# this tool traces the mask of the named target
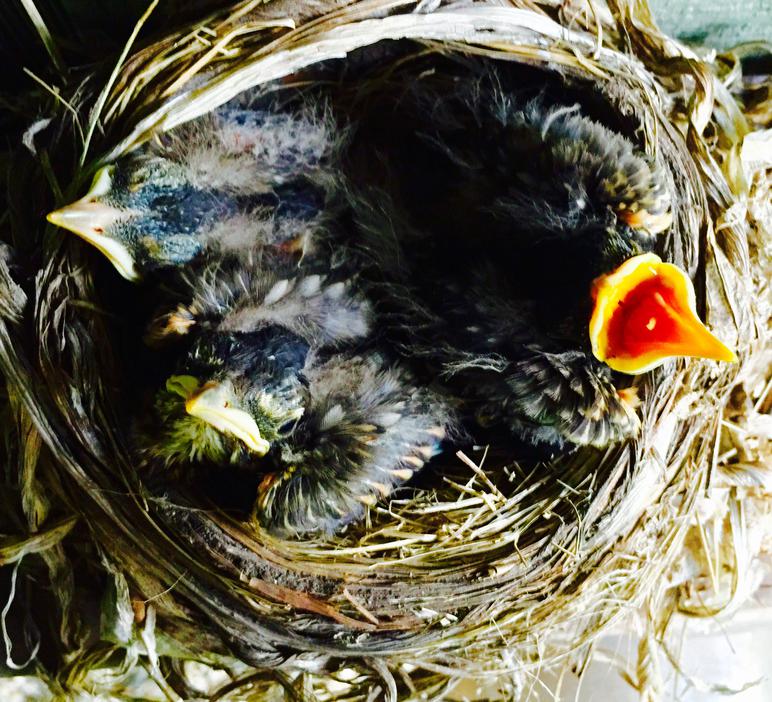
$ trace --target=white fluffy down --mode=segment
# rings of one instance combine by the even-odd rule
[[[290,277],[278,276],[269,265],[245,264],[226,275],[216,268],[193,281],[196,287],[192,309],[197,316],[214,316],[219,318],[217,328],[223,331],[249,332],[271,324],[280,325],[305,338],[313,347],[333,346],[366,337],[372,328],[373,312],[370,302],[356,290],[352,280],[329,282],[326,276],[312,273]]]
[[[185,124],[165,136],[163,140],[155,143],[154,148],[157,153],[186,167],[191,184],[204,189],[222,189],[244,194],[266,192],[272,186],[303,175],[309,176],[322,167],[324,159],[333,151],[340,136],[332,123],[329,111],[322,106],[311,105],[304,109],[274,113],[256,108],[254,112],[227,105],[204,117]]]

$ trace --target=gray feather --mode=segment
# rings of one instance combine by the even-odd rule
[[[364,357],[337,356],[308,371],[310,402],[300,428],[283,446],[277,469],[263,482],[255,509],[256,519],[266,527],[284,533],[330,532],[361,516],[366,507],[388,497],[396,487],[412,477],[439,449],[440,442],[452,429],[451,412],[442,398],[427,390],[416,387],[405,370],[387,366],[378,355]]]

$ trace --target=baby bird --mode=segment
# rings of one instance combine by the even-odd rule
[[[267,458],[272,467],[259,486],[253,517],[263,526],[281,534],[329,533],[361,517],[365,508],[390,495],[396,487],[409,479],[440,451],[440,444],[452,427],[451,412],[443,399],[427,389],[419,388],[405,370],[387,364],[380,354],[371,353],[363,356],[338,354],[306,371],[309,399],[306,411],[294,432],[283,440]]]
[[[391,284],[380,287],[383,322],[400,353],[411,359],[421,359],[429,375],[442,377],[446,392],[463,400],[467,413],[483,428],[503,427],[527,443],[557,451],[572,445],[606,446],[635,434],[639,426],[636,391],[621,384],[611,368],[594,357],[584,337],[589,313],[579,299],[572,306],[560,299],[528,300],[503,274],[487,263],[468,262],[470,269],[465,276],[457,268],[426,281],[426,285]]]
[[[154,338],[193,336],[192,344],[156,398],[154,416],[142,439],[145,456],[167,467],[179,469],[194,463],[234,464],[266,475],[261,482],[254,517],[266,528],[286,534],[330,532],[360,516],[365,506],[371,505],[405,481],[438,451],[451,417],[446,405],[429,391],[416,387],[405,370],[391,366],[374,351],[363,355],[335,350],[362,340],[371,331],[372,311],[351,280],[337,281],[302,269],[294,278],[281,278],[273,268],[231,259],[189,277],[191,302],[156,320]]]
[[[80,236],[108,257],[122,276],[134,281],[158,269],[183,266],[208,251],[226,252],[246,250],[255,246],[270,246],[302,253],[310,244],[311,232],[319,225],[333,178],[327,165],[337,146],[329,117],[322,108],[297,108],[292,111],[278,111],[269,107],[240,107],[227,105],[206,116],[159,136],[140,150],[98,170],[85,197],[48,215],[49,221]]]
[[[356,291],[352,279],[338,280],[311,271],[295,271],[294,277],[285,277],[271,265],[229,258],[187,275],[189,301],[153,322],[148,336],[155,341],[194,339],[187,352],[180,359],[177,370],[156,397],[156,419],[143,440],[146,455],[168,466],[178,466],[192,462],[237,463],[265,453],[273,440],[283,435],[304,412],[307,392],[303,373],[312,356],[323,349],[334,349],[364,338],[370,332],[372,312],[369,302]]]
[[[582,115],[576,107],[546,106],[539,99],[520,106],[515,96],[504,92],[495,76],[459,85],[453,92],[422,93],[418,107],[431,103],[429,134],[386,156],[391,182],[399,184],[392,198],[376,188],[362,189],[352,200],[364,247],[372,251],[370,272],[393,337],[405,356],[423,359],[429,372],[444,375],[449,391],[464,398],[471,413],[485,426],[504,426],[525,441],[557,450],[576,445],[606,446],[635,434],[639,425],[636,392],[615,373],[641,374],[676,356],[695,356],[732,362],[736,356],[707,330],[696,316],[693,288],[687,274],[649,252],[671,221],[671,202],[664,172],[622,136]],[[416,161],[432,175],[414,173]]]

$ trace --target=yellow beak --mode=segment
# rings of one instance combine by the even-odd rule
[[[127,213],[104,203],[99,198],[109,190],[111,169],[107,167],[100,170],[96,175],[89,191],[84,197],[63,208],[47,214],[47,220],[53,224],[76,234],[95,247],[107,257],[123,277],[131,281],[137,281],[140,277],[130,253],[122,243],[104,234],[118,220],[127,217]]]
[[[611,273],[596,279],[593,289],[595,304],[589,330],[594,355],[615,370],[630,374],[640,374],[659,366],[670,357],[696,357],[728,362],[738,361],[735,353],[714,336],[697,317],[694,288],[686,273],[653,254],[643,254],[629,259]]]
[[[242,410],[230,406],[227,399],[230,395],[228,388],[222,384],[210,384],[205,385],[193,394],[189,396],[185,403],[187,413],[207,423],[220,432],[229,434],[240,440],[253,452],[260,456],[264,456],[270,448],[270,443],[261,437],[259,429],[253,417]]]

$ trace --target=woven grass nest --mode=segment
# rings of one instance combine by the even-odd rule
[[[16,216],[1,274],[0,357],[16,433],[5,441],[11,465],[19,466],[18,497],[33,535],[4,559],[18,562],[22,553],[40,551],[52,577],[52,600],[60,613],[56,649],[66,663],[54,676],[63,689],[76,687],[90,669],[111,666],[123,674],[142,659],[169,698],[191,696],[180,661],[197,660],[226,668],[234,679],[218,692],[218,698],[261,699],[270,692],[287,698],[408,699],[438,695],[464,676],[508,675],[513,683],[551,663],[586,652],[597,636],[632,607],[655,606],[714,462],[718,421],[730,391],[761,344],[768,315],[761,253],[770,211],[751,206],[769,195],[766,175],[743,168],[742,139],[769,118],[762,105],[744,115],[737,98],[744,84],[731,55],[701,57],[657,31],[644,2],[612,0],[605,4],[530,0],[452,3],[387,0],[292,2],[243,2],[135,53],[130,45],[118,67],[85,103],[90,119],[80,125],[76,100],[63,101],[55,129],[58,150],[75,151],[78,165],[58,175],[67,192],[46,192],[35,209],[77,197],[98,165],[122,155],[161,132],[203,115],[247,89],[296,77],[317,64],[345,65],[347,55],[399,42],[402,52],[385,52],[379,68],[418,54],[424,63],[455,53],[527,67],[578,91],[593,91],[631,130],[641,148],[667,165],[676,197],[675,221],[662,242],[663,254],[694,276],[701,316],[741,357],[736,366],[682,361],[646,377],[641,386],[643,430],[637,440],[602,451],[587,448],[544,465],[474,453],[450,458],[448,472],[371,510],[366,521],[329,538],[284,540],[241,523],[187,487],[152,489],[131,464],[119,414],[121,351],[111,332],[107,286],[88,264],[83,247],[44,227],[40,209]]]

